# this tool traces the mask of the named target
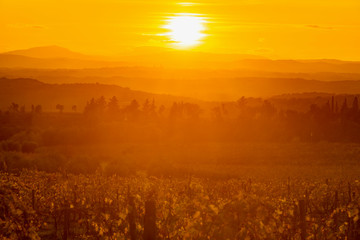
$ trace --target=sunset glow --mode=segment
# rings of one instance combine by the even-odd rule
[[[360,0],[181,0],[0,0],[0,240],[36,239],[125,239],[132,240],[205,239],[226,240],[233,239],[360,240]]]
[[[190,47],[199,44],[206,34],[204,34],[205,26],[205,22],[206,22],[204,18],[194,14],[181,14],[168,18],[167,23],[163,28],[170,30],[167,34],[172,42],[176,45],[183,47]]]
[[[82,0],[73,1],[69,0],[55,1],[36,0],[32,1],[18,0],[1,0],[0,5],[0,29],[2,36],[0,47],[1,52],[40,46],[56,45],[87,54],[103,55],[120,54],[125,51],[143,46],[188,49],[205,52],[234,54],[233,53],[258,55],[268,58],[285,59],[320,59],[324,58],[348,60],[359,60],[360,49],[358,45],[360,20],[357,16],[360,9],[360,0],[329,1],[317,0],[289,1],[277,0],[259,1],[237,1],[233,0],[215,1],[177,1],[171,0],[145,1],[135,0],[131,1],[119,0],[88,1]]]

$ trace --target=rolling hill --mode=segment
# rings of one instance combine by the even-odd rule
[[[103,96],[107,99],[116,96],[121,106],[126,105],[135,99],[141,104],[147,99],[155,101],[157,105],[162,105],[169,106],[175,101],[195,102],[199,103],[200,101],[188,98],[166,95],[155,94],[133,90],[114,85],[96,84],[47,84],[34,79],[23,78],[17,79],[0,78],[0,110],[7,110],[11,103],[18,103],[20,106],[25,105],[28,111],[32,104],[33,105],[41,104],[44,111],[56,111],[55,107],[57,104],[61,104],[65,106],[65,111],[71,111],[71,106],[76,105],[78,110],[82,111],[86,103],[92,98],[98,98]]]
[[[234,101],[242,96],[253,97],[270,97],[276,95],[291,93],[320,92],[335,94],[360,94],[360,62],[351,62],[324,59],[316,60],[272,60],[250,55],[230,54],[218,54],[184,51],[179,51],[163,48],[139,48],[115,58],[89,56],[56,46],[48,46],[14,51],[0,54],[0,77],[9,78],[36,79],[49,86],[66,86],[75,83],[83,87],[98,83],[128,87],[146,92],[160,95],[165,93],[176,96],[182,96],[209,101]],[[24,96],[29,95],[24,91]],[[87,101],[82,98],[82,102]]]
[[[360,62],[354,62],[326,59],[302,60],[272,60],[259,56],[243,54],[228,54],[182,51],[165,48],[160,48],[140,47],[116,56],[91,56],[79,53],[57,46],[45,46],[7,52],[0,54],[0,68],[24,68],[51,69],[68,68],[72,69],[85,68],[101,68],[127,66],[158,67],[176,69],[212,69],[210,70],[232,69],[284,73],[321,73],[325,72],[334,73],[355,73],[360,74]]]

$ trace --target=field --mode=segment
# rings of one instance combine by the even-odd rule
[[[360,235],[359,209],[360,205],[360,189],[358,161],[357,156],[360,148],[358,144],[322,143],[229,143],[169,144],[105,145],[74,147],[67,146],[40,149],[35,153],[26,156],[37,160],[50,152],[58,158],[77,159],[85,158],[89,162],[100,162],[100,166],[95,173],[70,174],[65,171],[52,173],[34,170],[26,170],[10,173],[1,173],[0,199],[1,203],[0,230],[2,238],[7,239],[269,239],[359,239]],[[26,157],[23,153],[18,153],[17,158]],[[4,157],[16,153],[7,153]],[[86,154],[95,158],[86,158]],[[118,165],[113,162],[118,158]]]

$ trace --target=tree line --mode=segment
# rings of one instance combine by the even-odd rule
[[[111,135],[119,135],[113,139],[119,140],[122,136],[125,142],[125,136],[136,139],[147,136],[148,141],[154,139],[165,140],[169,138],[216,141],[305,141],[360,142],[360,118],[359,101],[357,96],[351,96],[340,99],[334,96],[326,100],[322,104],[314,103],[310,104],[307,111],[298,111],[295,105],[291,108],[292,99],[282,99],[290,107],[282,108],[272,100],[254,99],[242,97],[238,101],[213,103],[206,106],[188,102],[175,102],[167,106],[158,103],[153,99],[147,99],[142,102],[135,99],[130,102],[120,103],[115,96],[108,99],[104,97],[93,98],[88,101],[83,111],[77,112],[76,104],[72,106],[72,111],[77,114],[68,115],[63,112],[64,106],[60,104],[53,106],[59,111],[58,115],[43,113],[40,105],[34,106],[27,112],[16,103],[12,103],[6,111],[0,111],[0,140],[7,140],[17,133],[27,131],[33,131],[35,127],[41,129],[42,139],[53,139],[49,142],[54,142],[59,136],[52,135],[55,131],[59,135],[74,134],[79,133],[79,139],[97,140],[102,141],[101,135],[106,135],[106,131],[111,131]],[[63,136],[63,141],[75,141],[76,138],[69,139]],[[90,136],[97,129],[97,135]]]

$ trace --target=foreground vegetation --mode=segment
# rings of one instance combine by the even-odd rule
[[[236,103],[223,104],[204,116],[198,105],[186,103],[174,103],[171,108],[156,107],[154,101],[146,101],[141,107],[136,100],[120,109],[115,97],[107,101],[103,98],[89,100],[83,113],[63,113],[63,106],[59,104],[57,113],[44,113],[37,105],[29,113],[12,103],[8,111],[0,114],[0,225],[0,239],[225,239],[360,239],[360,224],[359,220],[360,192],[359,143],[360,113],[356,96],[350,109],[345,99],[340,110],[335,97],[320,107],[313,105],[308,112],[277,111],[271,103],[261,100],[257,106],[250,106],[246,99],[241,99]]]
[[[73,175],[23,170],[20,174],[2,173],[0,185],[0,231],[2,239],[143,239],[233,239],[360,239],[359,209],[360,205],[360,183],[356,178],[358,172],[351,170],[344,175],[336,174],[336,169],[324,169],[324,174],[319,175],[316,169],[301,168],[240,167],[238,178],[199,178],[192,174],[181,177],[155,177],[141,171],[130,177],[106,176],[100,173],[85,175]],[[309,174],[300,174],[305,169]],[[327,174],[338,177],[327,178]],[[295,177],[289,178],[290,173]],[[250,179],[249,172],[253,175]]]

